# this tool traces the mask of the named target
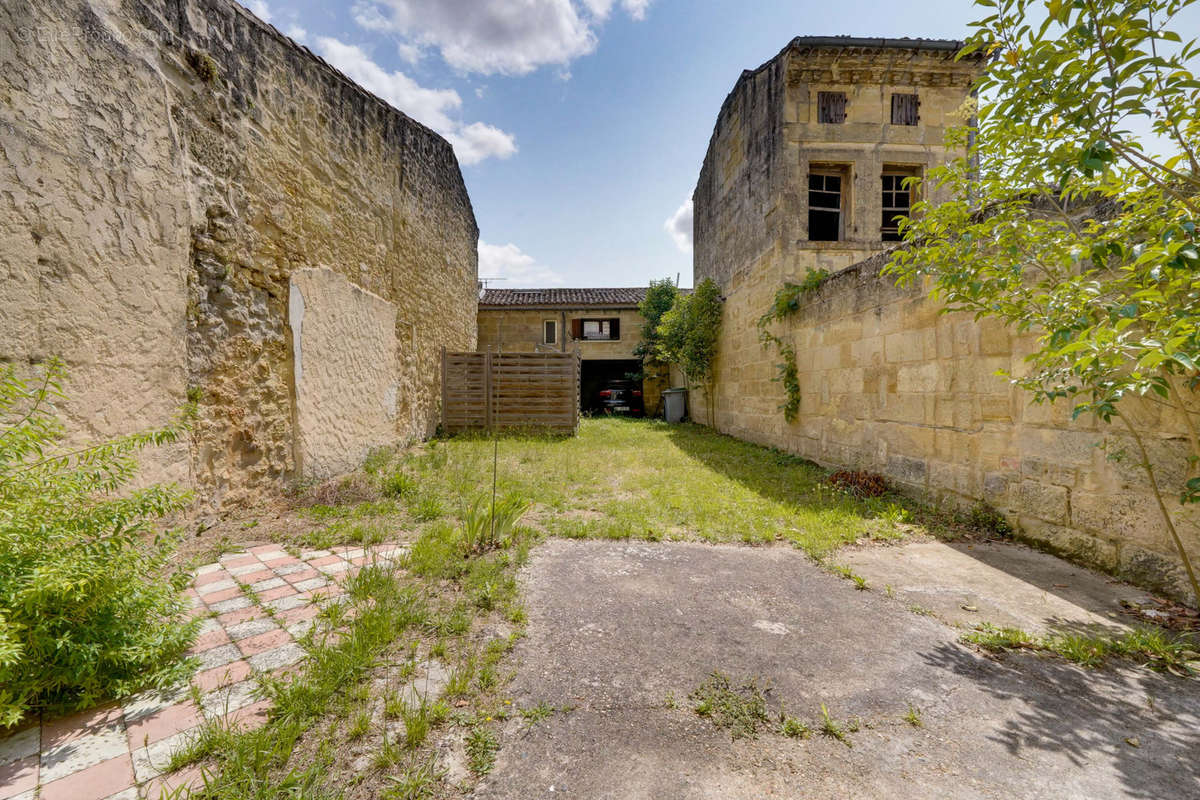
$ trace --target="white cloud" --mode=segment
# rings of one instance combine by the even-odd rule
[[[360,48],[329,37],[316,37],[316,49],[320,55],[364,88],[445,137],[454,147],[459,160],[464,165],[474,164],[489,157],[507,158],[518,151],[513,135],[481,122],[465,124],[453,118],[450,113],[462,107],[462,99],[454,89],[426,89],[400,71],[388,72],[377,64]]]
[[[363,28],[400,34],[412,45],[437,48],[448,64],[461,71],[489,74],[523,75],[545,65],[565,66],[576,58],[593,52],[597,43],[596,27],[607,19],[616,0],[357,0],[353,7],[354,20]],[[651,0],[621,0],[621,7],[634,19],[643,19]]]
[[[242,4],[260,19],[265,22],[271,22],[271,13],[266,0],[245,0]]]
[[[669,234],[680,251],[691,254],[693,246],[693,203],[690,197],[664,222],[664,228]]]
[[[307,31],[302,27],[294,23],[285,30],[286,35],[298,43],[304,43],[307,38]]]
[[[479,266],[479,278],[501,278],[505,280],[496,288],[533,288],[551,285],[560,285],[564,282],[562,276],[553,270],[538,264],[533,257],[525,253],[514,244],[496,245],[487,243],[481,239],[478,244]]]

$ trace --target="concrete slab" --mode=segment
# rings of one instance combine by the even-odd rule
[[[926,609],[947,623],[969,627],[984,622],[1045,634],[1070,630],[1119,630],[1127,628],[1130,618],[1122,614],[1121,600],[1142,604],[1151,602],[1150,596],[1137,588],[1021,544],[996,542],[917,542],[891,546],[869,546],[841,551],[835,559],[867,579],[872,588],[881,591],[888,585],[902,602]]]
[[[475,798],[847,798],[1063,798],[1200,796],[1200,694],[1195,683],[1131,668],[1088,672],[1061,661],[1025,655],[993,661],[957,644],[957,632],[876,592],[863,592],[817,568],[800,552],[785,547],[751,548],[674,543],[646,544],[553,540],[539,548],[523,576],[530,618],[527,635],[513,652],[519,669],[511,690],[521,708],[545,702],[576,707],[532,727],[509,726],[496,768],[474,791]],[[861,719],[849,747],[825,736],[793,741],[772,733],[735,741],[692,712],[686,696],[713,670],[768,683],[768,706],[816,723],[823,702],[837,719]],[[924,726],[916,729],[902,719],[910,704],[920,709]],[[678,708],[665,707],[668,693],[678,699]]]

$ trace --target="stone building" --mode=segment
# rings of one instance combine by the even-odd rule
[[[992,320],[944,314],[923,285],[902,289],[881,272],[897,237],[891,216],[905,212],[914,196],[904,177],[921,176],[951,155],[942,147],[946,127],[959,122],[981,61],[978,56],[955,60],[960,42],[799,36],[761,68],[743,73],[721,108],[694,195],[694,279],[714,278],[726,298],[715,385],[715,428],[741,438],[779,447],[827,465],[880,471],[897,485],[965,506],[983,500],[1002,511],[1026,540],[1140,582],[1185,597],[1184,578],[1144,475],[1132,459],[1118,457],[1130,445],[1117,430],[1085,418],[1072,421],[1066,405],[1035,405],[996,371],[1021,374],[1032,342]],[[772,324],[771,331],[795,349],[801,404],[793,422],[784,418],[785,390],[776,378],[782,358],[776,348],[760,343],[756,324],[786,283],[799,283],[815,268],[831,275],[786,321]],[[1149,404],[1136,411],[1158,435],[1152,444],[1171,496],[1179,496],[1188,464],[1183,422]],[[1200,551],[1200,533],[1194,516],[1170,500],[1194,552]]]
[[[146,478],[181,480],[215,503],[244,501],[294,478],[320,478],[354,467],[372,446],[429,435],[438,424],[439,348],[473,349],[476,335],[477,226],[455,155],[444,139],[373,96],[231,0],[65,0],[53,3],[4,3],[0,12],[0,243],[0,360],[32,369],[49,356],[62,356],[71,369],[65,413],[74,437],[110,436],[165,423],[189,397],[200,404],[191,442],[147,454]]]
[[[638,308],[648,289],[643,288],[613,288],[484,290],[478,305],[478,348],[495,352],[579,351],[581,359],[580,402],[586,412],[594,405],[605,381],[643,374],[643,364],[633,351],[640,340],[644,319]],[[640,381],[646,413],[655,414],[668,378],[665,368],[649,365]]]

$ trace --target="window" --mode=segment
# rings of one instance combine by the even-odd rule
[[[595,341],[620,340],[620,323],[619,318],[595,318],[591,319],[572,319],[572,336],[576,339]]]
[[[557,322],[553,320],[545,320],[544,324],[543,344],[557,344]]]
[[[891,94],[891,123],[897,125],[916,126],[919,120],[919,99],[917,94]]]
[[[818,122],[823,123],[840,124],[844,122],[846,117],[846,96],[844,92],[818,92]]]
[[[912,173],[886,172],[882,176],[882,221],[881,232],[883,241],[900,241],[901,237],[898,228],[898,216],[906,216],[910,213],[912,201],[911,189],[903,183],[908,178],[913,177]]]
[[[843,174],[831,172],[815,172],[809,174],[809,241],[837,241],[842,238]]]

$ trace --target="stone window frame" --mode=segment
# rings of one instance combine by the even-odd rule
[[[558,330],[558,320],[552,319],[544,319],[542,326],[542,344],[549,345],[556,345],[559,343]],[[546,335],[552,332],[551,336]]]
[[[903,179],[922,176],[922,167],[918,165],[893,164],[884,164],[880,176],[881,221],[880,234],[881,241],[890,242],[902,241],[898,231],[898,226],[888,224],[890,218],[903,213],[906,217],[910,212],[913,204],[917,199],[917,190],[910,185],[905,188]],[[907,195],[907,206],[897,205],[895,196],[902,193]],[[891,194],[891,205],[887,202]],[[889,178],[891,185],[889,189]]]
[[[850,219],[852,206],[851,199],[853,168],[853,163],[827,162],[814,162],[809,164],[806,191],[806,200],[808,204],[808,217],[809,223],[808,240],[818,242],[847,241],[847,231],[851,230]],[[812,205],[812,180],[813,176],[832,177],[840,178],[839,195],[840,207],[836,209]],[[812,239],[812,210],[838,212],[838,230],[836,239]],[[820,189],[824,193],[829,193],[826,189]]]

